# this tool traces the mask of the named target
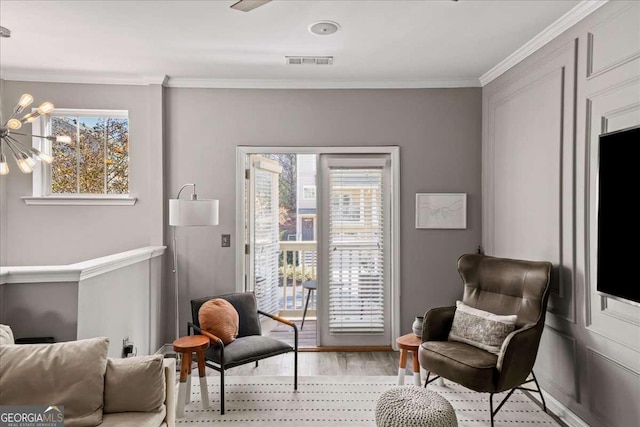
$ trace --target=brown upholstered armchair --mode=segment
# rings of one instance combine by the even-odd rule
[[[516,329],[505,340],[499,356],[473,346],[460,342],[448,340],[456,308],[452,307],[435,308],[426,312],[423,324],[422,343],[419,349],[419,359],[422,367],[429,372],[424,387],[439,377],[443,377],[475,391],[490,393],[491,426],[494,426],[494,416],[517,388],[540,393],[544,411],[547,407],[532,370],[543,330],[549,291],[551,263],[498,258],[473,254],[460,256],[458,262],[458,270],[464,282],[463,303],[478,309],[501,315],[517,315]],[[511,390],[494,411],[493,404],[493,394]],[[529,389],[522,386],[531,382],[535,383],[537,390]],[[530,373],[533,378],[528,380]]]

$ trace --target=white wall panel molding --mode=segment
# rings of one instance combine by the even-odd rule
[[[640,353],[640,308],[599,295],[596,290],[597,266],[596,260],[597,250],[597,168],[598,140],[600,134],[640,124],[640,101],[637,96],[640,91],[640,75],[605,88],[596,86],[597,90],[586,98],[586,140],[584,145],[586,180],[584,188],[585,212],[585,264],[587,273],[585,277],[585,322],[587,329]],[[614,72],[624,74],[624,70],[620,68]]]
[[[626,396],[640,394],[640,372],[633,368],[587,345],[587,369],[589,373],[589,404],[595,415],[606,425],[636,425],[640,417],[640,406],[620,404],[617,402],[624,402]]]
[[[640,57],[640,3],[634,2],[612,14],[589,29],[587,39],[587,78],[591,79],[604,74],[635,59]],[[634,27],[637,31],[636,37],[628,37],[626,30]]]
[[[539,351],[534,370],[537,376],[546,388],[550,386],[558,392],[567,397],[577,402],[580,402],[580,392],[577,359],[577,344],[575,338],[546,325],[543,332],[540,345],[545,351]]]
[[[486,162],[483,171],[485,199],[491,207],[485,209],[484,228],[484,241],[487,254],[528,259],[544,259],[554,263],[554,285],[548,310],[554,315],[572,323],[576,322],[574,262],[574,211],[575,141],[574,114],[576,41],[572,40],[548,56],[549,61],[529,68],[519,74],[518,79],[502,85],[485,99],[485,142],[483,155]],[[546,206],[543,211],[534,206]],[[545,224],[531,228],[530,224]]]

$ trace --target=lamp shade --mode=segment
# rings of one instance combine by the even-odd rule
[[[197,199],[195,200],[169,199],[169,226],[205,226],[218,225],[218,217],[219,201],[212,199]]]

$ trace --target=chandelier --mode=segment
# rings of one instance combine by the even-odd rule
[[[25,108],[32,104],[34,100],[33,96],[29,94],[23,94],[15,107],[13,112],[6,123],[0,125],[0,175],[8,175],[9,169],[4,151],[6,147],[12,154],[20,170],[24,173],[31,173],[38,159],[50,165],[53,161],[52,156],[40,150],[24,144],[17,140],[11,135],[16,135],[46,139],[52,142],[71,143],[71,137],[66,135],[50,136],[35,135],[31,134],[16,132],[26,123],[30,123],[40,116],[50,113],[55,109],[54,104],[48,101],[44,102],[34,111],[25,115],[19,119],[15,117],[23,112]]]

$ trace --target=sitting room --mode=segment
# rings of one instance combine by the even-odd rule
[[[447,427],[552,426],[632,427],[640,425],[640,291],[618,262],[640,233],[620,228],[637,217],[613,196],[638,179],[634,169],[640,153],[640,5],[637,0],[157,0],[42,1],[0,1],[0,427],[305,426]]]

